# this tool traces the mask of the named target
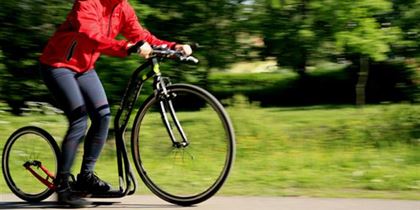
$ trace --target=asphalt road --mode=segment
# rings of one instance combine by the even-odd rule
[[[420,210],[420,201],[392,200],[368,199],[347,199],[325,198],[288,197],[214,197],[198,205],[190,207],[181,207],[167,203],[154,196],[136,196],[138,195],[117,199],[91,199],[93,205],[88,207],[96,210],[107,209],[105,210],[114,209],[129,210],[133,209],[174,210],[261,210]],[[44,202],[37,204],[29,204],[20,200],[12,195],[8,194],[6,195],[0,195],[0,209],[55,209],[60,209],[60,206],[54,201],[54,197]]]

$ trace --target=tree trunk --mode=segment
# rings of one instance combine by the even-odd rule
[[[356,86],[356,105],[361,106],[366,104],[366,88],[369,72],[369,59],[366,57],[361,57],[360,60],[360,70],[358,73],[358,80]]]

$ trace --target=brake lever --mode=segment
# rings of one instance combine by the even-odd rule
[[[160,54],[160,56],[168,58],[176,58],[184,62],[191,62],[195,64],[199,63],[199,60],[196,58],[192,56],[185,56],[179,51],[171,50],[164,48],[155,48],[153,51],[153,53],[158,54]]]

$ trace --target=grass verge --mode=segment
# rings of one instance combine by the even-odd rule
[[[227,182],[219,194],[228,195],[285,196],[342,197],[354,197],[400,199],[420,199],[420,146],[419,127],[420,117],[418,105],[387,105],[367,106],[363,108],[347,107],[260,108],[239,100],[228,110],[235,127],[237,138],[237,154],[234,168]],[[0,148],[2,148],[8,136],[19,127],[30,124],[39,126],[49,131],[59,140],[64,134],[67,123],[63,116],[35,116],[16,117],[0,112]],[[97,175],[117,186],[115,152],[113,140],[109,140],[97,165]],[[0,180],[0,193],[10,193],[2,177]],[[150,193],[141,184],[139,193]],[[80,160],[80,153],[75,169],[77,171]]]

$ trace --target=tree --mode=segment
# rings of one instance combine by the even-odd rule
[[[3,80],[1,84],[1,100],[6,100],[12,108],[14,113],[19,113],[19,109],[25,100],[33,100],[47,94],[44,85],[34,78],[37,78],[38,58],[47,40],[55,29],[56,24],[59,24],[65,17],[65,13],[71,6],[71,1],[49,0],[43,1],[39,0],[29,1],[24,1],[10,0],[1,3],[0,12],[0,44],[4,59],[1,60],[5,67],[6,71],[3,75]]]
[[[171,65],[173,72],[164,72],[176,76],[180,79],[188,79],[205,85],[210,69],[222,68],[237,60],[235,54],[238,48],[236,41],[235,18],[238,2],[225,0],[209,1],[204,2],[195,0],[176,2],[167,0],[159,1],[145,1],[141,2],[134,0],[129,1],[136,10],[143,25],[159,38],[181,42],[199,42],[203,47],[195,53],[200,58],[201,64],[198,70],[190,71],[177,71],[178,67],[175,63]],[[14,109],[17,113],[25,100],[45,100],[49,94],[38,76],[38,58],[49,37],[53,34],[57,26],[63,22],[72,5],[73,1],[51,0],[27,0],[21,1],[11,0],[2,3],[0,10],[0,49],[4,57],[2,61],[6,70],[3,77],[0,100],[6,100]],[[129,75],[127,68],[134,68],[136,63],[133,58],[126,62],[120,62],[113,58],[104,57],[98,62],[98,66],[103,68],[99,73],[106,86],[111,89],[109,97],[115,100],[119,97],[118,93],[125,88],[125,80],[120,80],[116,82],[114,73],[108,72],[117,69],[124,69],[118,73]],[[130,67],[127,67],[126,63],[130,63]]]
[[[394,10],[393,15],[389,18],[391,23],[401,28],[403,32],[404,42],[399,44],[396,48],[396,54],[400,55],[404,57],[418,57],[420,54],[420,0],[393,0],[394,6],[393,5]]]
[[[236,36],[238,32],[236,31],[237,25],[235,12],[238,10],[238,3],[234,1],[219,0],[217,1],[200,1],[196,0],[178,1],[171,1],[167,0],[157,1],[137,1],[133,0],[129,2],[133,6],[142,25],[158,37],[162,39],[184,43],[198,42],[201,46],[193,53],[201,60],[199,66],[191,66],[174,62],[166,62],[162,64],[164,74],[170,76],[173,81],[186,81],[195,83],[205,87],[208,85],[208,77],[211,70],[218,69],[222,69],[238,59],[236,54],[239,49]],[[120,98],[126,82],[131,74],[130,70],[132,70],[143,60],[135,56],[123,60],[102,56],[97,66],[102,70],[98,72],[102,80],[107,91],[108,97],[111,103],[116,103]]]
[[[314,23],[309,6],[310,1],[306,0],[256,0],[254,1],[248,1],[249,9],[254,13],[251,17],[252,22],[255,22],[254,27],[262,36],[264,41],[265,46],[262,50],[262,57],[274,56],[277,60],[278,65],[290,67],[300,74],[305,74],[307,65],[310,59],[318,54],[317,50],[321,42],[314,30]]]
[[[229,0],[200,1],[196,0],[175,1],[167,0],[158,1],[146,0],[141,2],[153,9],[153,12],[146,14],[138,13],[146,27],[162,38],[177,41],[181,43],[198,42],[201,46],[195,53],[200,59],[200,68],[195,70],[195,74],[184,72],[185,77],[191,76],[198,79],[205,87],[208,75],[211,69],[220,69],[237,60],[237,53],[240,48],[237,41],[237,29],[236,14],[239,9],[239,1]]]
[[[358,104],[364,104],[365,96],[365,90],[368,74],[369,64],[369,60],[378,61],[383,61],[388,59],[392,44],[401,40],[401,30],[397,27],[389,24],[385,17],[393,12],[392,2],[387,0],[364,0],[354,1],[346,0],[340,1],[320,0],[312,2],[311,7],[316,12],[314,13],[317,24],[326,26],[326,35],[331,37],[335,41],[338,52],[343,54],[356,65],[360,64],[360,70],[358,74],[358,81],[356,85],[356,100]]]

